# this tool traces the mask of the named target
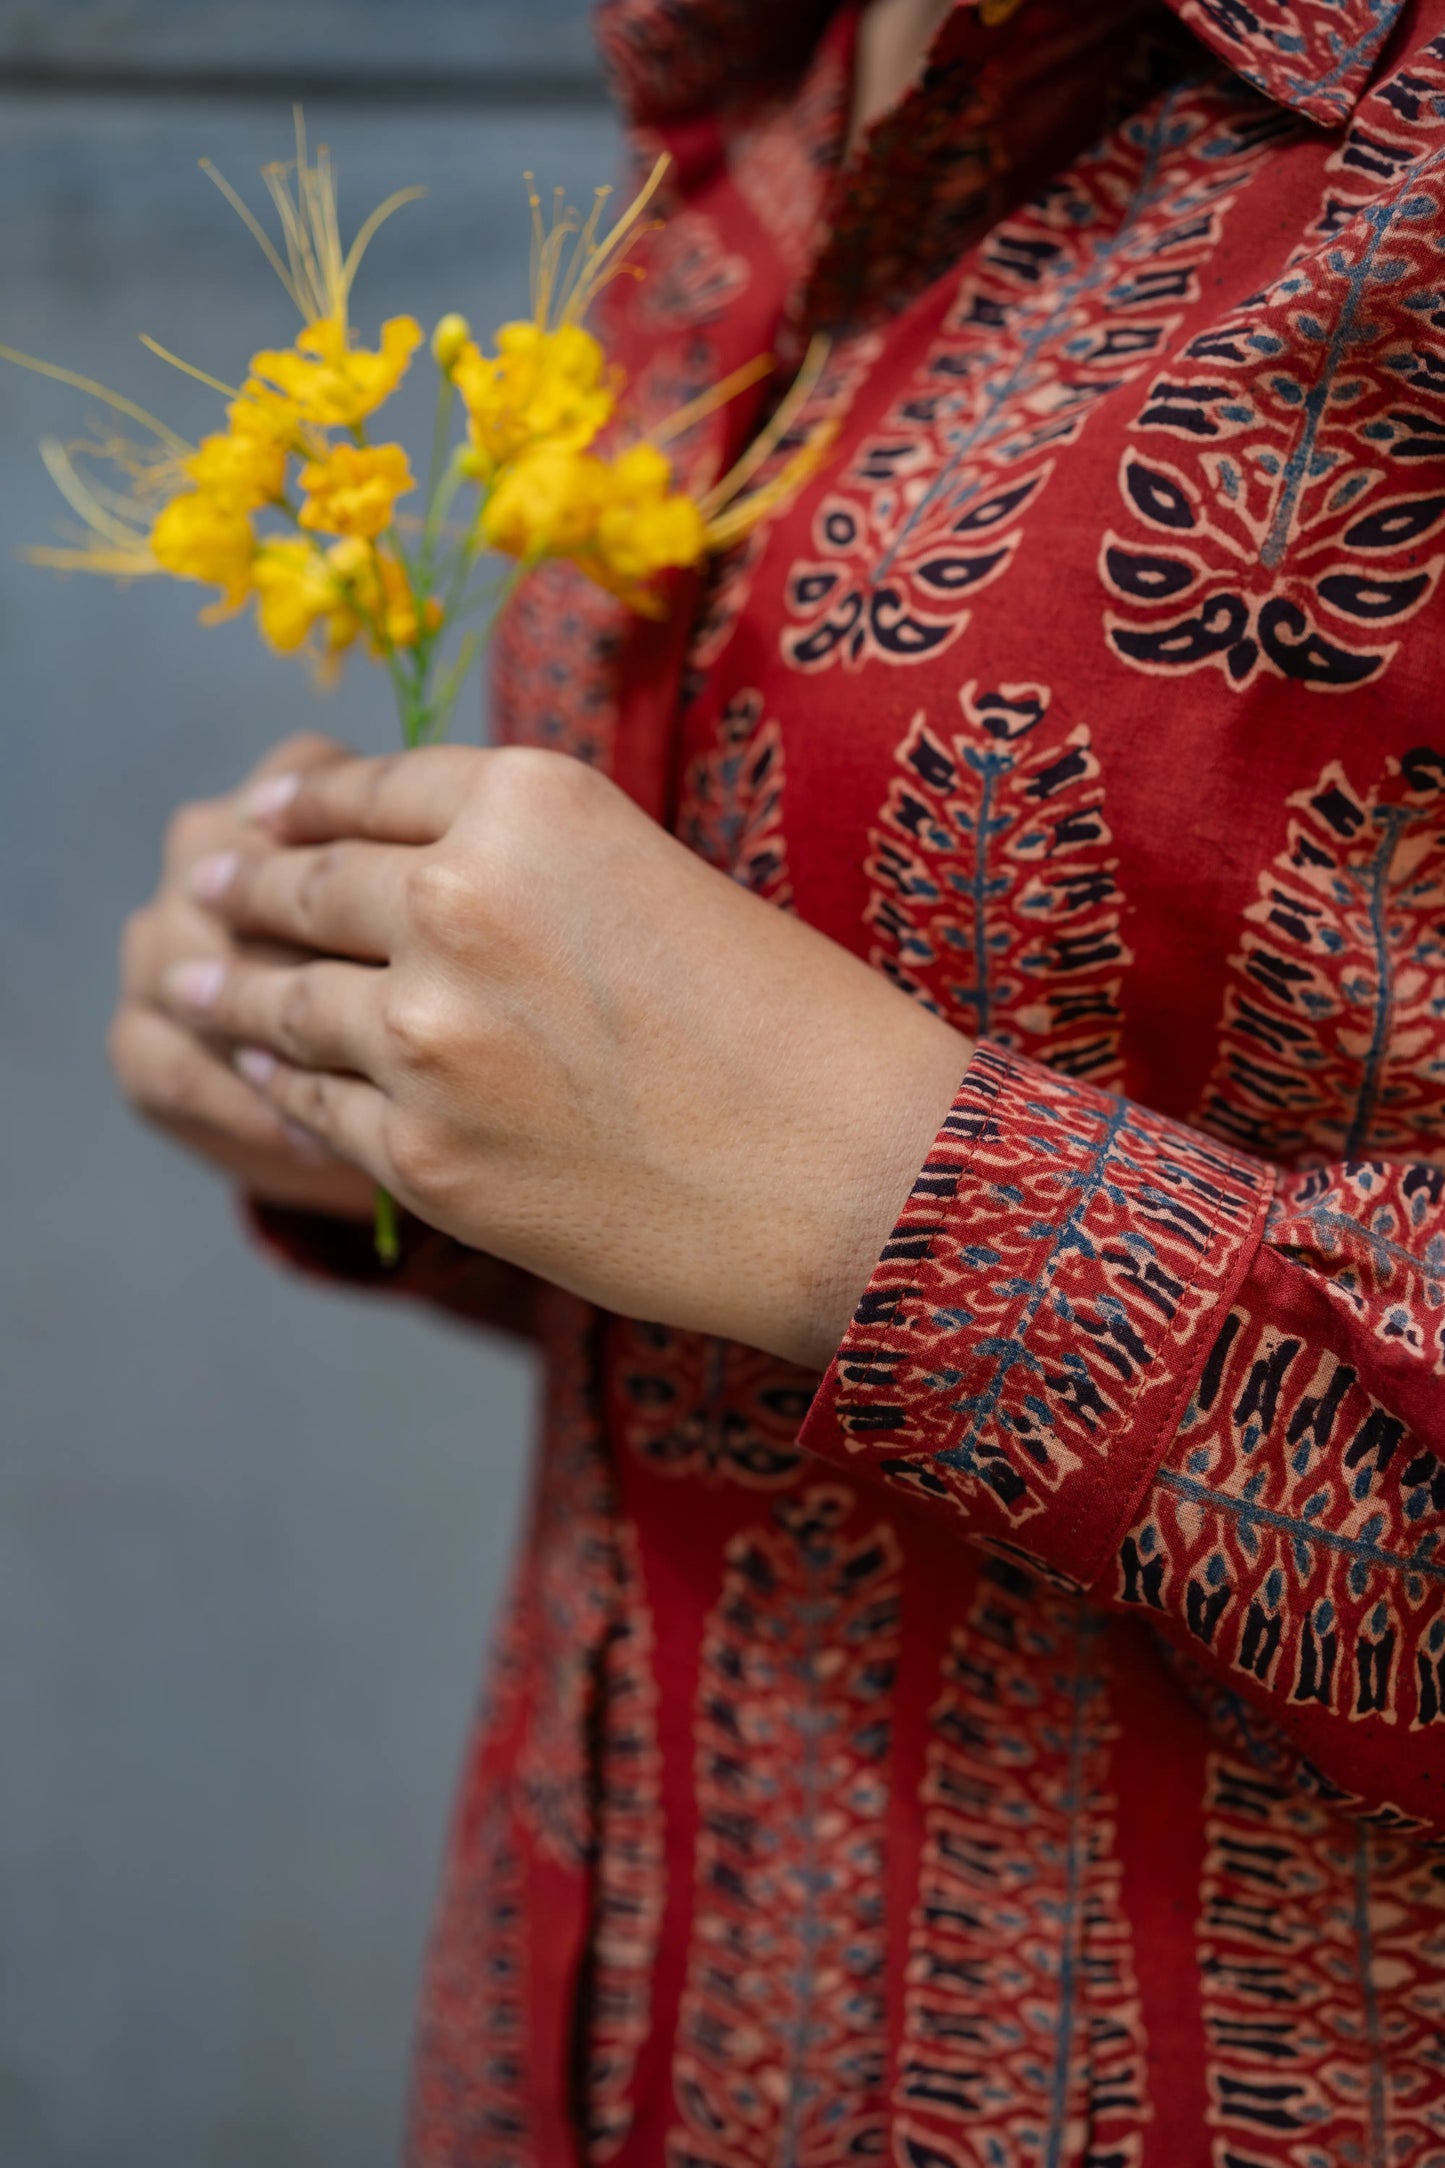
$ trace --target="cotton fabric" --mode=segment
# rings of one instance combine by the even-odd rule
[[[647,626],[558,566],[526,584],[499,637],[496,690],[503,735],[597,762],[708,861],[849,947],[979,1043],[952,1109],[823,1380],[742,1347],[605,1314],[415,1227],[395,1286],[538,1338],[549,1384],[534,1509],[457,1813],[423,2002],[410,2151],[417,2168],[896,2163],[902,2168],[1441,2168],[1445,2145],[1445,651],[1445,0],[1034,0],[954,9],[914,90],[842,164],[854,18],[756,0],[607,0],[598,27],[642,160],[672,153],[668,217],[610,296],[607,338],[632,373],[634,427],[768,347],[792,370],[816,331],[833,343],[799,433],[832,415],[839,441],[799,498]],[[377,1276],[346,1231],[267,1214],[271,1236],[316,1269]],[[683,445],[690,472],[713,474],[761,425],[765,389]]]

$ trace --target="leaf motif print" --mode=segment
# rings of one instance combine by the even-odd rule
[[[1345,121],[1357,94],[1399,13],[1401,0],[1370,0],[1346,14],[1334,0],[1230,0],[1180,0],[1179,14],[1244,77],[1273,98],[1298,103],[1316,120],[1333,127]]]
[[[1199,1958],[1206,2037],[1206,2076],[1216,2160],[1256,2168],[1351,2162],[1367,2168],[1427,2168],[1445,2158],[1445,2125],[1438,2084],[1440,2034],[1445,2009],[1445,1860],[1410,1843],[1346,1821],[1245,1763],[1217,1753],[1210,1758]]]
[[[619,1317],[613,1324],[613,1372],[618,1396],[617,1429],[629,1450],[657,1474],[710,1484],[734,1483],[762,1490],[790,1485],[802,1461],[795,1442],[816,1386],[816,1377],[761,1351],[722,1339]]]
[[[1445,144],[1445,36],[1414,47],[1400,66],[1378,78],[1359,100],[1325,169],[1329,180],[1313,234],[1321,241],[1331,239],[1361,208],[1407,181],[1422,163]],[[1441,329],[1441,318],[1437,313],[1427,320]]]
[[[730,643],[750,601],[756,573],[769,549],[774,524],[765,521],[710,565],[695,621],[682,682],[682,703],[685,708],[702,693],[717,662]],[[868,330],[836,341],[828,350],[813,390],[754,474],[752,486],[759,489],[776,479],[790,460],[798,456],[811,436],[826,425],[841,425],[860,387],[866,383],[884,348],[880,334]]]
[[[667,2138],[668,2168],[836,2168],[879,2155],[884,2142],[885,1928],[882,1905],[892,1690],[899,1646],[900,1546],[887,1523],[851,1533],[856,1500],[842,1487],[818,1486],[777,1504],[771,1520],[738,1535],[728,1544],[723,1590],[706,1628],[697,1703],[697,1794],[700,1813],[693,1922],[673,2072],[679,2121]]]
[[[959,695],[965,728],[946,737],[934,734],[921,711],[894,757],[898,768],[864,862],[871,893],[866,916],[874,935],[869,961],[959,1030],[1035,1055],[1063,1073],[1114,1086],[1121,1078],[1121,974],[1132,958],[1121,934],[1122,908],[1098,762],[1085,724],[1065,734],[1045,728],[1052,696],[1046,688],[1022,685],[982,693],[971,683]]]
[[[911,1921],[902,2046],[894,2091],[899,2136],[896,2158],[914,2168],[972,2168],[991,2162],[1033,2168],[1137,2168],[1148,2121],[1143,2014],[1122,1895],[1109,1767],[1113,1722],[1099,1618],[1078,1600],[1054,1595],[1030,1574],[998,1558],[986,1563],[967,1621],[955,1628],[929,1724],[921,1877]]]
[[[730,700],[719,722],[715,749],[691,763],[685,776],[676,834],[690,849],[767,901],[791,911],[793,904],[782,815],[785,780],[784,748],[778,721],[765,717],[762,693],[743,689]]]
[[[590,1858],[595,1839],[591,1741],[605,1651],[617,1621],[621,1585],[620,1522],[613,1474],[600,1420],[596,1376],[597,1333],[587,1305],[559,1290],[546,1291],[551,1310],[545,1343],[551,1351],[543,1460],[539,1475],[528,1589],[529,1668],[515,1768],[516,1805],[524,1828],[539,1855],[576,1871]]]
[[[444,1889],[437,1936],[429,1953],[419,2029],[416,2090],[410,2105],[407,2159],[417,2164],[444,2163],[450,2168],[539,2168],[527,2110],[526,2025],[528,1926],[522,1907],[522,1871],[504,1792],[494,1792],[474,1828],[462,1828]]]
[[[569,754],[610,773],[618,718],[617,668],[629,619],[622,605],[571,566],[554,559],[533,567],[500,619],[493,647],[493,717],[497,742],[530,744]]]
[[[1441,350],[1439,288],[1445,268],[1445,179],[1435,155],[1389,197],[1366,203],[1263,293],[1193,340],[1150,390],[1119,469],[1127,527],[1106,534],[1100,555],[1108,640],[1125,663],[1157,677],[1214,669],[1231,689],[1244,689],[1265,673],[1319,692],[1348,690],[1379,678],[1400,650],[1399,630],[1434,596],[1445,558],[1445,361]]]
[[[1180,1424],[1177,1456],[1161,1469],[1119,1552],[1117,1595],[1145,1612],[1182,1621],[1181,1642],[1248,1690],[1269,1695],[1277,1712],[1323,1713],[1425,1730],[1445,1724],[1445,1554],[1439,1540],[1445,1513],[1445,1465],[1320,1337],[1314,1344],[1235,1307],[1227,1317]]]
[[[821,494],[812,526],[812,557],[793,564],[785,593],[793,623],[782,635],[783,659],[800,672],[919,662],[939,654],[966,631],[977,597],[1006,573],[1064,449],[1075,442],[1103,403],[1161,355],[1199,291],[1196,272],[1214,256],[1228,205],[1286,123],[1235,84],[1183,88],[1123,127],[1042,196],[993,228],[944,326],[881,430],[864,439],[841,481]]]
[[[1217,1063],[1196,1114],[1201,1125],[1259,1156],[1300,1167],[1373,1156],[1421,1161],[1445,1156],[1445,753],[1422,747],[1388,764],[1381,782],[1366,791],[1356,787],[1339,761],[1331,761],[1314,785],[1292,795],[1286,843],[1259,881],[1259,898],[1246,910],[1243,940],[1231,963]]]
[[[666,1891],[666,1861],[661,1793],[662,1766],[657,1727],[658,1695],[652,1620],[642,1582],[640,1546],[630,1522],[618,1531],[622,1587],[618,1619],[604,1654],[595,1907],[587,2039],[587,2162],[600,2164],[613,2160],[627,2136],[633,2119],[632,2084],[637,2057],[650,2028],[653,1983]]]
[[[705,213],[694,209],[675,212],[665,223],[652,252],[646,276],[634,300],[634,319],[648,330],[658,332],[712,323],[724,314],[749,285],[752,270],[746,257],[725,247],[715,221]]]

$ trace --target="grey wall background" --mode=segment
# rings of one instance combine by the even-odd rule
[[[112,1097],[100,1059],[118,921],[151,885],[159,828],[176,799],[226,787],[269,741],[319,715],[304,674],[262,651],[248,627],[196,628],[196,593],[60,580],[17,563],[15,548],[52,532],[58,513],[34,440],[80,427],[82,401],[0,369],[0,1593],[0,2162],[7,2168],[373,2168],[396,2158],[412,1993],[453,1771],[521,1495],[534,1384],[528,1359],[424,1318],[284,1281],[246,1250],[223,1191],[131,1123]],[[421,179],[433,193],[381,237],[356,295],[359,321],[459,305],[485,324],[525,298],[524,167],[583,191],[612,172],[616,139],[592,77],[580,0],[207,0],[0,0],[0,339],[90,372],[200,428],[211,402],[138,348],[141,328],[225,378],[254,346],[290,336],[286,301],[195,161],[208,154],[238,183],[289,146],[288,83],[305,78],[312,131],[336,152],[349,224],[394,186]],[[384,685],[361,667],[320,713],[323,726],[379,749],[393,734]]]

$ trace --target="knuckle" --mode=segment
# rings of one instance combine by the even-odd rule
[[[484,910],[484,900],[476,877],[444,857],[426,855],[405,874],[404,905],[407,923],[423,940],[450,949],[468,940]]]
[[[287,1080],[286,1097],[286,1111],[308,1128],[323,1136],[330,1134],[335,1110],[330,1082],[326,1077],[303,1070],[296,1072]]]
[[[309,934],[318,928],[326,911],[328,897],[334,889],[338,867],[338,854],[334,846],[322,846],[307,854],[300,871],[295,893],[295,910],[300,930]]]
[[[383,1133],[383,1146],[398,1188],[411,1197],[431,1202],[444,1195],[446,1187],[448,1154],[440,1134],[433,1125],[410,1114],[391,1112]]]
[[[306,730],[295,733],[279,742],[261,765],[260,774],[285,773],[298,768],[312,768],[345,756],[345,749],[338,741],[323,733]]]
[[[199,1114],[204,1100],[205,1064],[199,1048],[185,1039],[179,1038],[156,1053],[147,1076],[142,1079],[138,1097],[149,1110],[165,1118],[182,1119]]]
[[[291,1058],[305,1060],[313,1043],[316,1017],[315,989],[306,970],[298,970],[290,975],[280,995],[276,1020],[277,1037],[282,1051]]]
[[[403,1071],[433,1070],[444,1061],[453,1037],[447,1005],[435,994],[405,983],[389,991],[381,1004],[381,1023],[390,1062]]]
[[[555,751],[533,746],[509,746],[496,749],[487,792],[509,816],[528,813],[542,815],[578,803],[589,794],[598,777],[586,762]]]
[[[400,756],[393,754],[377,757],[366,763],[362,772],[361,809],[362,826],[369,831],[387,792],[391,787],[400,764]]]

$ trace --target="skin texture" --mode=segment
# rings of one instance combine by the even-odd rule
[[[411,760],[510,763],[472,819],[441,820],[439,788],[402,789],[394,762],[358,765],[353,800],[327,805],[303,789],[269,839],[253,810],[256,785],[338,769],[348,756],[334,741],[307,734],[278,745],[235,796],[181,807],[168,829],[158,890],[123,930],[120,998],[107,1045],[116,1080],[139,1114],[264,1202],[361,1219],[370,1215],[374,1176],[427,1220],[626,1312],[736,1337],[820,1369],[828,1359],[968,1058],[969,1044],[822,936],[760,905],[663,836],[597,778],[511,770],[552,756],[427,753]],[[860,25],[849,146],[907,90],[953,0],[872,0]],[[348,860],[341,851],[268,873],[263,860],[281,843],[343,839],[353,829],[444,866],[419,878],[417,857],[386,891],[385,923],[368,897],[322,908]],[[369,1098],[329,1067],[339,1047],[310,1043],[293,1021],[348,987],[346,1064],[371,1083]],[[603,887],[566,896],[554,830],[583,807]],[[535,867],[495,849],[498,810],[514,802],[534,827]],[[243,859],[228,897],[197,895],[196,865],[225,868]],[[371,971],[340,982],[313,953],[333,946]],[[237,1033],[254,1039],[249,1079],[234,1067]],[[552,906],[542,921],[526,915],[534,891]],[[470,864],[473,838],[493,853],[485,869]],[[263,1077],[266,1050],[293,1057]]]
[[[741,1340],[816,1369],[825,1367],[968,1064],[970,1043],[836,943],[755,898],[679,844],[598,773],[564,756],[528,749],[437,748],[384,760],[318,759],[290,785],[272,780],[254,800],[251,833],[190,870],[213,937],[162,971],[160,998],[179,1027],[233,1045],[261,1100],[385,1186],[425,1222],[626,1315]]]

